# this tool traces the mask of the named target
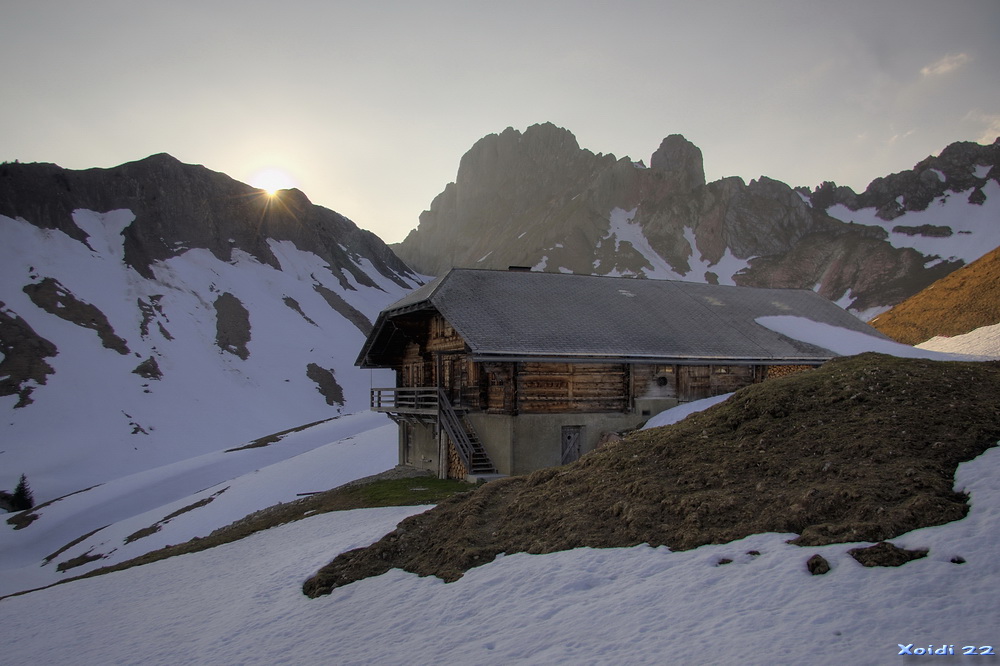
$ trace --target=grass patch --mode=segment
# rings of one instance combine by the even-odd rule
[[[88,552],[60,563],[57,566],[57,571],[62,572],[88,563],[102,558],[105,555],[99,554],[92,554]]]
[[[265,436],[252,441],[246,445],[225,450],[225,453],[235,452],[249,449],[265,447],[278,442],[286,436],[290,434],[300,432],[315,426],[340,418],[340,415],[326,419],[324,419]]]
[[[416,478],[418,479],[395,479],[357,486],[346,489],[343,493],[343,500],[356,503],[359,507],[376,507],[435,504],[454,494],[471,490],[470,485],[466,482],[449,479]]]
[[[161,526],[169,522],[170,520],[190,511],[203,507],[211,503],[217,497],[227,490],[228,486],[210,496],[197,501],[178,510],[173,512],[153,525],[141,529],[126,537],[124,543],[128,544],[145,537],[150,536],[160,531]]]
[[[1000,323],[1000,301],[996,297],[1000,284],[1000,248],[996,248],[976,261],[949,274],[871,321],[871,325],[886,335],[900,342],[915,345],[937,336],[955,336],[967,333],[981,327]]]
[[[46,565],[64,552],[84,541],[98,532],[108,526],[103,526],[79,537],[68,543],[44,558],[43,566]]]

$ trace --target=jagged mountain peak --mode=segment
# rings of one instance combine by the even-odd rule
[[[407,264],[423,274],[440,274],[452,267],[504,268],[509,265],[525,265],[540,270],[692,280],[752,286],[811,288],[868,319],[1000,244],[1000,228],[990,223],[1000,202],[1000,144],[956,143],[909,170],[874,180],[862,195],[828,181],[812,191],[762,176],[747,183],[735,176],[706,184],[701,150],[681,134],[669,134],[653,154],[649,166],[581,149],[571,133],[546,122],[521,132],[511,128],[477,142],[461,160],[458,175],[420,217],[420,225],[394,248]]]
[[[679,181],[678,186],[690,190],[705,184],[705,179],[702,152],[698,147],[679,134],[672,134],[663,139],[658,149],[652,154],[650,164],[651,168],[657,169],[676,174]]]
[[[964,192],[972,204],[980,204],[987,198],[984,189],[989,181],[1000,181],[1000,136],[992,144],[986,145],[966,141],[953,143],[947,146],[937,155],[928,156],[909,169],[873,179],[864,192],[857,194],[851,188],[828,181],[816,187],[808,196],[813,206],[825,210],[839,203],[851,210],[874,208],[878,217],[885,221],[891,221],[908,212],[925,211],[934,200],[944,196]]]

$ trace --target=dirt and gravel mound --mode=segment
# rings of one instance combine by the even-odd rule
[[[805,546],[862,541],[881,542],[916,528],[950,522],[967,514],[966,496],[953,491],[955,466],[979,455],[1000,440],[1000,363],[938,362],[865,354],[832,361],[823,368],[745,388],[725,402],[674,425],[634,433],[569,465],[541,470],[527,476],[503,478],[442,502],[435,509],[402,521],[396,530],[369,547],[343,553],[304,583],[304,593],[312,597],[330,593],[334,588],[396,568],[453,582],[469,569],[489,562],[501,553],[545,553],[580,547],[625,547],[644,543],[684,550],[764,532],[796,533],[793,543]]]

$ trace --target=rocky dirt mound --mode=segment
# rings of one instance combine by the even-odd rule
[[[935,336],[953,336],[968,333],[978,328],[1000,323],[1000,247],[974,262],[948,275],[871,321],[871,325],[887,336],[905,344],[920,344]]]
[[[473,492],[448,499],[431,511],[403,520],[395,531],[369,547],[343,553],[303,584],[306,595],[329,594],[333,588],[396,568],[453,582],[470,568],[490,562],[500,553],[545,553],[580,547],[624,547],[645,543],[682,550],[765,532],[797,533],[793,543],[805,546],[858,541],[883,541],[916,528],[961,519],[967,512],[966,496],[953,491],[956,464],[976,457],[1000,439],[1000,363],[933,362],[866,354],[832,361],[823,368],[745,388],[724,403],[671,426],[638,432],[567,465],[488,483]]]

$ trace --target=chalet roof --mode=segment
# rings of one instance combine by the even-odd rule
[[[884,338],[848,312],[810,290],[750,288],[675,281],[553,273],[462,269],[453,269],[386,308],[380,315],[356,363],[365,367],[383,367],[382,353],[398,330],[389,323],[397,316],[421,310],[437,310],[463,339],[476,360],[538,358],[596,360],[613,359],[724,362],[822,362],[838,355],[834,352],[781,335],[755,322],[758,317],[773,315],[793,315]]]

